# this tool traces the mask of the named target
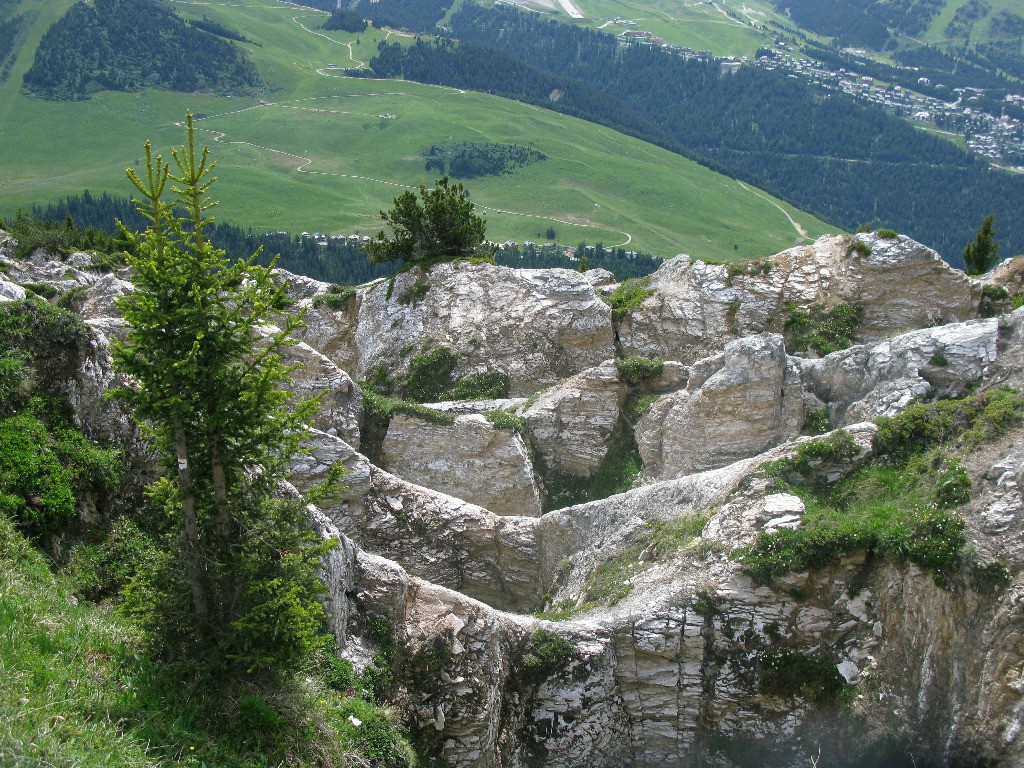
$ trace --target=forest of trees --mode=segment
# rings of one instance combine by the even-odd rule
[[[454,178],[472,178],[499,175],[512,172],[516,168],[535,162],[546,159],[544,154],[534,149],[517,145],[488,142],[451,142],[431,145],[423,153],[426,161],[425,169],[440,176],[448,175]]]
[[[354,33],[359,33],[364,31],[368,28],[368,24],[362,13],[353,10],[345,9],[334,9],[327,21],[323,24],[323,29],[328,30],[339,30]]]
[[[21,37],[23,30],[26,26],[26,14],[6,18],[0,18],[0,85],[8,79],[12,65],[20,49]]]
[[[33,64],[23,77],[26,91],[47,98],[73,100],[85,99],[99,90],[129,91],[145,87],[155,87],[187,92],[200,90],[222,92],[242,90],[259,85],[261,81],[256,69],[232,43],[195,25],[188,24],[164,4],[155,0],[95,0],[77,3],[45,33],[38,47]]]
[[[948,141],[927,134],[876,107],[865,105],[843,94],[827,94],[802,81],[757,67],[743,67],[735,75],[721,77],[717,63],[688,60],[648,46],[619,47],[613,36],[551,21],[506,7],[485,8],[467,3],[450,18],[451,34],[462,42],[441,38],[407,47],[383,43],[371,65],[375,74],[480,90],[522,100],[595,121],[660,145],[763,188],[849,230],[868,223],[895,228],[939,250],[954,264],[981,220],[991,212],[1004,224],[1002,235],[1007,254],[1024,252],[1024,223],[1016,212],[1024,208],[1024,177],[998,171]]]
[[[212,243],[225,251],[230,259],[246,258],[262,246],[263,251],[257,261],[264,265],[280,254],[278,266],[291,272],[342,285],[356,285],[393,274],[396,266],[388,264],[371,264],[361,244],[347,238],[327,239],[325,244],[318,244],[313,238],[285,232],[257,233],[221,221],[210,225],[208,232]],[[85,233],[91,229],[109,235],[116,232],[116,221],[121,221],[129,230],[140,231],[148,225],[128,198],[104,194],[94,195],[87,191],[79,195],[69,196],[44,207],[34,206],[28,214],[34,219],[61,225],[58,242],[65,248],[109,247],[114,241],[100,236],[86,237]],[[623,248],[603,248],[599,243],[592,252],[587,252],[583,243],[577,249],[578,255],[587,255],[590,268],[604,268],[614,273],[619,280],[650,274],[662,261],[655,256],[640,253],[629,256]],[[495,258],[496,263],[517,268],[578,268],[579,264],[556,249],[525,245],[498,249]],[[69,218],[75,229],[69,236],[63,236]],[[54,233],[46,232],[50,241],[54,240]]]

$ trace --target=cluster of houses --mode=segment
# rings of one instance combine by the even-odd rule
[[[822,63],[797,55],[793,48],[780,40],[771,48],[772,54],[754,59],[728,57],[715,59],[710,51],[696,51],[684,46],[668,44],[650,32],[638,28],[637,21],[616,17],[605,22],[629,28],[618,34],[620,45],[651,45],[689,59],[719,62],[721,74],[732,74],[745,64],[749,63],[772,70],[783,70],[793,77],[805,78],[825,89],[842,91],[859,99],[874,103],[898,115],[935,126],[940,129],[963,135],[969,149],[994,164],[1009,166],[1024,172],[1024,122],[1002,112],[993,114],[982,109],[978,103],[985,92],[977,88],[950,88],[951,101],[923,95],[897,85],[878,83],[872,78],[845,69],[831,70]],[[1024,106],[1024,96],[1012,94],[1005,97],[1007,102]],[[927,78],[919,78],[918,83],[932,85]]]
[[[311,233],[304,231],[299,234],[303,240],[312,239],[317,245],[326,247],[330,241],[340,243],[347,241],[351,245],[365,244],[369,242],[371,238],[365,235],[361,236],[357,234],[343,235],[328,235],[318,232]],[[288,234],[286,233],[269,233],[272,234]]]
[[[774,55],[758,57],[753,63],[767,69],[787,71],[792,77],[803,77],[828,90],[839,90],[856,98],[874,103],[898,115],[965,135],[967,147],[993,163],[1024,167],[1024,123],[1003,113],[992,114],[981,109],[979,103],[986,92],[979,88],[950,88],[951,101],[923,95],[897,85],[877,82],[872,78],[846,69],[831,70],[820,62],[794,55],[789,45],[777,44],[772,50]],[[1024,105],[1024,96],[1010,94],[1005,101]],[[917,80],[921,85],[932,85],[928,79],[922,77]]]

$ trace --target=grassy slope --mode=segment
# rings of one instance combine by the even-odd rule
[[[985,0],[991,8],[989,15],[975,24],[970,37],[970,42],[975,44],[989,42],[991,38],[991,26],[990,17],[1003,10],[1020,15],[1024,15],[1024,8],[1019,0]],[[953,18],[957,9],[966,3],[966,0],[947,0],[944,9],[935,19],[921,39],[924,42],[940,45],[948,43],[962,44],[962,39],[949,39],[945,33],[946,27]],[[1020,43],[1024,47],[1024,39]]]
[[[802,241],[786,214],[794,217],[812,238],[834,228],[775,200],[668,152],[591,124],[495,97],[409,83],[344,78],[329,66],[350,66],[349,41],[354,60],[368,61],[383,33],[372,29],[359,35],[318,32],[323,13],[270,0],[257,0],[244,6],[177,4],[182,15],[213,17],[262,44],[248,47],[270,87],[262,97],[222,98],[148,91],[134,94],[102,93],[83,103],[46,102],[21,95],[17,89],[35,46],[30,40],[0,96],[0,133],[3,151],[0,215],[12,216],[16,206],[45,201],[86,188],[128,194],[122,169],[138,160],[147,137],[164,154],[183,137],[176,124],[187,108],[205,116],[197,125],[207,132],[219,162],[221,217],[253,228],[372,233],[380,226],[377,215],[406,185],[431,184],[419,154],[428,144],[449,140],[529,143],[551,158],[504,177],[473,180],[467,184],[476,202],[486,207],[491,239],[544,240],[548,226],[554,226],[559,241],[620,244],[666,256],[685,251],[699,258],[727,259],[772,253]],[[45,12],[48,22],[60,16],[57,2]]]
[[[617,17],[638,22],[635,29],[648,31],[671,44],[686,46],[696,50],[710,50],[717,56],[753,57],[757,48],[771,41],[767,33],[754,28],[753,24],[762,25],[769,19],[780,19],[769,3],[759,0],[748,2],[741,0],[716,0],[716,6],[697,0],[682,2],[675,0],[573,0],[586,18],[575,23],[617,34],[632,27],[605,23]],[[726,10],[746,19],[746,22],[727,16]],[[566,13],[558,11],[560,21],[571,21]],[[527,4],[531,0],[516,0]]]

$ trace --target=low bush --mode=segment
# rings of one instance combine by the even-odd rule
[[[334,284],[329,287],[327,291],[314,297],[311,304],[315,308],[326,307],[332,311],[337,312],[344,312],[348,310],[350,305],[351,300],[355,295],[355,287],[339,285]]]
[[[609,296],[602,296],[603,300],[611,306],[613,320],[620,320],[632,314],[646,299],[654,294],[654,290],[649,288],[649,278],[630,278],[620,283]]]
[[[1015,390],[1004,387],[990,390],[962,399],[942,400],[931,403],[910,405],[903,413],[893,417],[882,417],[876,420],[878,430],[875,440],[878,452],[900,461],[935,446],[955,443],[970,448],[985,440],[991,439],[1024,422],[1024,398]]]
[[[572,642],[558,634],[546,629],[537,629],[531,636],[524,650],[520,664],[520,676],[527,682],[538,683],[563,670],[575,659],[579,657],[579,652]]]
[[[846,256],[849,257],[855,254],[864,257],[869,257],[872,253],[872,249],[870,245],[859,238],[853,238],[847,250]]]
[[[767,694],[786,697],[798,696],[816,703],[832,703],[838,700],[846,686],[846,681],[838,671],[835,660],[826,653],[805,654],[789,648],[773,648],[762,652],[757,658],[759,690]]]
[[[879,238],[884,239],[892,240],[893,239],[898,239],[899,235],[897,231],[890,229],[883,228],[881,229],[877,229],[875,233]]]
[[[643,356],[636,355],[625,359],[620,359],[616,361],[617,368],[621,376],[628,384],[635,385],[646,379],[655,378],[661,375],[664,368],[663,361],[651,359]]]
[[[812,305],[806,312],[793,304],[787,304],[785,308],[787,315],[784,330],[788,350],[795,353],[805,352],[811,350],[821,356],[847,348],[852,345],[861,314],[861,309],[842,303],[830,308],[818,304]]]

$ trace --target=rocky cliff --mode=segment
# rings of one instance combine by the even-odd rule
[[[714,266],[682,256],[667,262],[643,286],[642,300],[628,311],[614,309],[616,286],[563,270],[529,271],[453,262],[342,293],[333,286],[286,274],[294,307],[308,309],[302,344],[292,348],[296,391],[326,393],[292,480],[300,491],[339,460],[349,468],[349,491],[314,514],[322,530],[343,542],[324,563],[328,607],[341,653],[364,665],[387,626],[395,675],[389,697],[430,764],[468,766],[1024,765],[1024,663],[1022,603],[1024,592],[1024,431],[1014,419],[1008,432],[930,453],[913,472],[957,485],[953,512],[938,502],[908,511],[919,527],[890,547],[911,522],[861,546],[841,527],[821,528],[825,506],[864,496],[865,467],[893,498],[906,491],[896,471],[892,417],[946,397],[996,403],[998,387],[1024,384],[1024,309],[1011,312],[1007,296],[988,318],[983,300],[995,295],[907,237],[832,236],[757,262]],[[0,232],[0,300],[16,300],[41,282],[69,292],[94,330],[93,351],[73,380],[79,419],[144,455],[145,447],[102,391],[112,383],[106,341],[120,331],[111,297],[131,289],[130,275],[99,275],[80,253],[58,262],[41,253],[17,263]],[[445,385],[488,373],[507,383],[506,392],[475,400],[380,408],[381,393],[361,390],[354,380],[393,381],[396,399],[430,353],[443,347],[453,362]],[[828,531],[834,550],[771,572],[755,567],[751,548],[811,529]],[[1004,264],[989,283],[1015,290],[1020,271]],[[947,541],[934,531],[951,520],[958,533]],[[841,304],[848,322],[834,333]],[[966,478],[945,468],[954,459]]]

